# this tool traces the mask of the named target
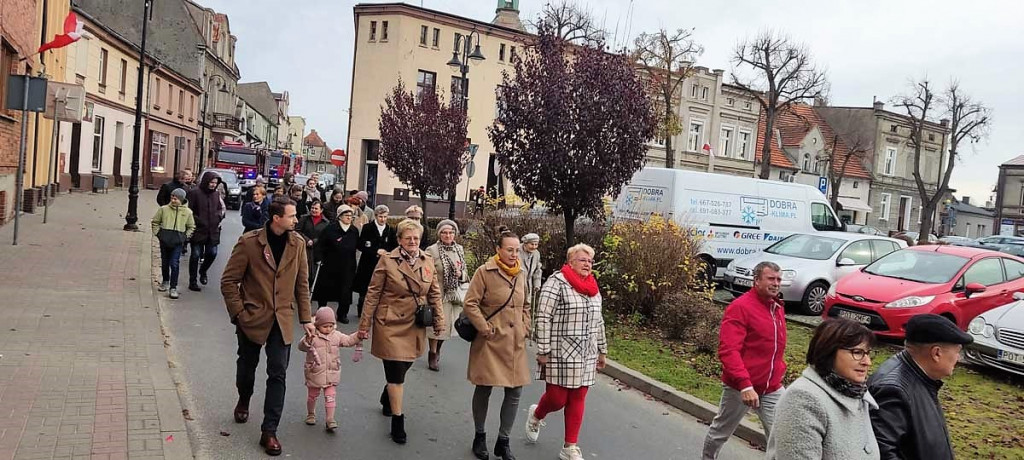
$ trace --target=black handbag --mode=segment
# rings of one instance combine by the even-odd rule
[[[454,327],[459,336],[463,339],[469,342],[473,342],[478,335],[478,331],[469,319],[464,310],[455,322]],[[514,295],[515,289],[518,279],[518,277],[514,279],[510,294],[504,304],[485,318],[485,322],[491,320],[494,316],[507,307]]]
[[[175,230],[162,228],[157,233],[157,238],[161,245],[165,247],[176,247],[185,243],[186,239],[186,233]],[[176,229],[177,225],[178,213],[175,209],[175,219],[174,228]]]
[[[433,327],[434,323],[434,312],[429,306],[420,303],[420,297],[418,293],[414,292],[408,279],[403,274],[403,278],[407,285],[410,295],[412,295],[415,301],[417,306],[414,317],[416,325],[423,328]]]

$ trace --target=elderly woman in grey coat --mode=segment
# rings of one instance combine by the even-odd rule
[[[437,226],[438,241],[425,250],[432,257],[435,267],[435,273],[441,275],[442,295],[442,306],[445,318],[452,322],[458,317],[462,310],[464,294],[461,289],[462,284],[468,282],[464,248],[455,241],[459,231],[456,223],[447,219],[440,222]],[[429,346],[428,357],[428,368],[433,371],[439,371],[439,362],[442,346],[445,340],[449,339],[453,328],[449,327],[444,332],[437,334],[432,331],[428,331]]]
[[[866,384],[871,363],[871,354],[874,337],[873,333],[861,324],[848,320],[839,318],[827,320],[817,327],[808,348],[807,361],[809,365],[779,400],[775,409],[775,420],[768,440],[767,459],[875,460],[880,458],[879,448],[872,428],[869,411],[879,408],[868,391]]]

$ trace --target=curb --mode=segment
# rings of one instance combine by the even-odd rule
[[[670,386],[629,368],[611,359],[606,359],[606,367],[600,372],[656,399],[687,413],[704,422],[709,423],[717,415],[718,407],[686,393],[676,390]],[[745,418],[736,429],[734,435],[752,444],[762,447],[766,446],[766,437],[761,427]]]

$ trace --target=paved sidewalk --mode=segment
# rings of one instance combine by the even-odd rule
[[[0,459],[178,459],[193,458],[179,396],[170,374],[152,283],[149,222],[156,208],[154,191],[142,191],[139,199],[140,233],[122,232],[128,193],[114,190],[108,194],[78,193],[60,196],[50,210],[49,223],[43,225],[41,214],[23,216],[18,246],[12,246],[13,224],[0,227],[0,454]]]

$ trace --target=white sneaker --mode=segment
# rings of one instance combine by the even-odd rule
[[[164,282],[159,285],[158,290],[160,292],[164,292],[168,291],[169,287],[169,282]]]
[[[172,299],[178,299],[179,297],[179,293],[177,289],[175,288],[171,288],[169,294],[169,298]]]
[[[536,443],[539,437],[540,429],[541,427],[546,425],[543,420],[539,420],[534,415],[538,405],[534,404],[529,407],[529,415],[525,425],[525,429],[527,440],[531,443]]]
[[[570,445],[570,446],[562,448],[559,454],[559,460],[584,460],[581,451],[577,445]]]

